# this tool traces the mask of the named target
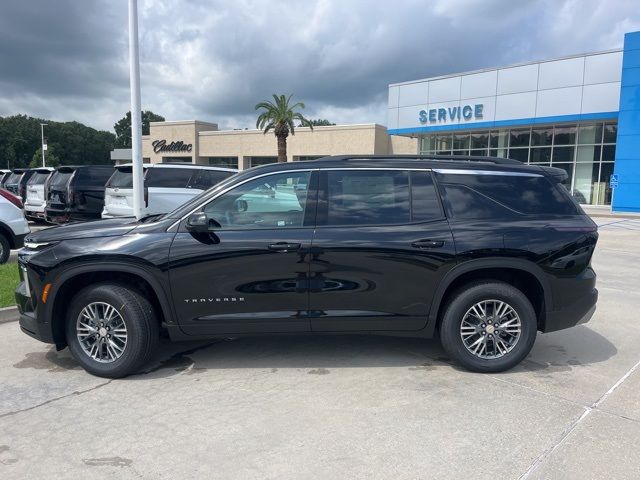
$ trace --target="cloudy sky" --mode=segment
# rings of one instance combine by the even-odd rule
[[[387,84],[474,69],[622,47],[623,33],[640,29],[640,10],[632,0],[398,0],[390,1],[374,0],[139,0],[142,107],[163,115],[169,120],[196,119],[218,122],[221,128],[252,128],[255,123],[254,105],[274,93],[293,93],[296,99],[306,103],[305,114],[311,118],[326,118],[336,123],[386,123]],[[0,116],[22,113],[62,121],[77,120],[96,128],[112,130],[113,125],[129,108],[127,0],[6,0],[0,10]]]

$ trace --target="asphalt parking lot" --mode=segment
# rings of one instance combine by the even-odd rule
[[[600,302],[591,323],[558,333],[539,335],[532,353],[519,367],[507,373],[492,375],[468,374],[450,363],[436,341],[383,337],[265,337],[192,344],[164,344],[163,353],[147,371],[123,380],[109,381],[85,374],[65,351],[59,352],[20,333],[15,322],[0,324],[0,477],[4,479],[43,478],[119,478],[324,479],[328,478],[371,479],[465,478],[482,479],[561,479],[640,478],[640,366],[640,220],[599,218],[601,237],[593,262],[599,277]]]

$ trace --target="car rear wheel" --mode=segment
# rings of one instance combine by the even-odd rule
[[[2,264],[6,263],[9,257],[10,253],[10,244],[8,240],[4,234],[0,233],[0,264]]]
[[[66,325],[66,333],[67,343],[74,358],[89,372],[100,377],[119,378],[135,372],[151,359],[159,338],[159,327],[153,308],[149,301],[137,292],[118,284],[103,283],[90,286],[79,292],[73,299],[69,309]]]
[[[518,289],[508,284],[500,282],[482,282],[468,285],[457,291],[447,305],[440,327],[440,336],[443,347],[454,360],[469,370],[481,372],[500,372],[511,368],[523,360],[530,351],[535,341],[537,330],[537,322],[535,312],[528,298]]]

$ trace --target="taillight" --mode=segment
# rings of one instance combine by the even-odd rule
[[[4,189],[0,189],[0,196],[4,197],[6,199],[18,208],[22,209],[23,207],[22,201],[19,197]]]

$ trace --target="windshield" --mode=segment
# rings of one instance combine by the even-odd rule
[[[202,202],[206,198],[221,190],[225,189],[229,185],[234,183],[237,178],[243,174],[234,174],[216,185],[202,192],[194,197],[171,212],[166,214],[161,218],[180,218],[188,213]]]
[[[68,181],[73,173],[72,171],[56,171],[53,175],[49,184],[49,188],[54,189],[58,189],[65,188]]]

